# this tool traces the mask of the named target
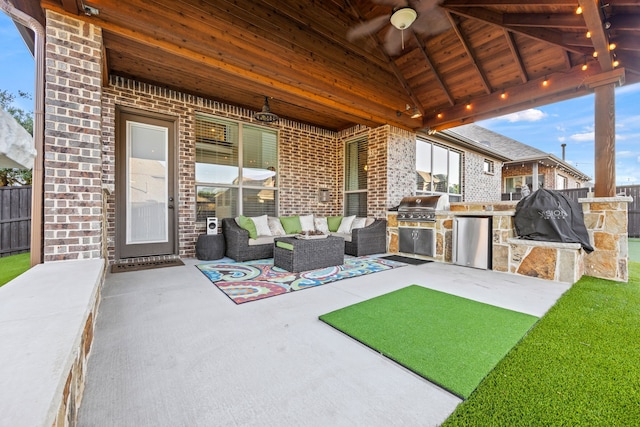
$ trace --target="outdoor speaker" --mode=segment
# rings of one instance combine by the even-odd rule
[[[207,234],[217,234],[218,232],[218,218],[216,217],[208,217],[207,220]]]

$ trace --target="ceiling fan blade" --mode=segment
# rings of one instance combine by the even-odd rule
[[[389,15],[383,15],[371,19],[356,26],[348,30],[347,35],[347,40],[352,41],[377,32],[385,25],[389,22]]]
[[[373,3],[375,3],[389,6],[395,8],[397,7],[408,6],[408,0],[372,0]]]
[[[432,10],[437,8],[442,2],[442,0],[420,0],[416,2],[414,2],[414,7],[418,14],[428,13]]]
[[[402,47],[402,31],[396,29],[392,27],[388,29],[385,35],[384,44],[384,48],[387,53],[391,56],[395,56],[401,51]]]
[[[450,22],[442,10],[436,7],[436,8],[428,12],[419,15],[411,28],[418,33],[425,35],[436,35],[445,32],[451,27]]]

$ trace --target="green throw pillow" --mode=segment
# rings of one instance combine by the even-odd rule
[[[342,216],[331,216],[327,217],[327,222],[329,231],[333,232],[337,232],[338,228],[339,228],[343,218]]]
[[[280,221],[284,229],[286,234],[295,234],[302,232],[301,222],[300,224],[299,216],[290,216],[288,217],[279,217]]]
[[[257,230],[255,224],[252,219],[241,215],[239,217],[239,226],[244,229],[248,231],[249,235],[250,238],[255,239],[257,238]]]

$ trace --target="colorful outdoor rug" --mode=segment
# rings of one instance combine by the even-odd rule
[[[297,273],[289,272],[273,266],[273,259],[250,261],[242,263],[204,263],[197,266],[213,283],[233,301],[237,304],[253,301],[322,285],[344,279],[392,269],[407,265],[402,263],[373,257],[356,257],[345,259],[345,264],[337,266]]]

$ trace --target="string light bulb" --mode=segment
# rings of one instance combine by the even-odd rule
[[[615,42],[614,44],[613,42],[609,44],[609,50],[611,51],[615,50],[617,46]]]
[[[593,57],[596,58],[598,57],[598,52],[596,51],[593,52]]]
[[[443,117],[443,113],[438,113],[437,116],[438,119],[441,119]]]
[[[583,13],[582,7],[580,6],[578,6],[575,12],[575,13],[579,15]]]
[[[504,89],[503,89],[501,93],[500,98],[503,99],[503,100],[507,98],[507,95]]]
[[[471,102],[469,100],[466,105],[466,109],[469,110],[473,109],[472,108]]]
[[[585,36],[587,37],[585,38],[591,38],[591,32],[589,31],[587,31]]]
[[[545,76],[543,82],[542,81],[542,86],[546,87],[550,84],[549,83],[547,76]]]
[[[585,55],[584,60],[582,67],[581,66],[582,71],[586,71],[588,68],[586,57]]]

